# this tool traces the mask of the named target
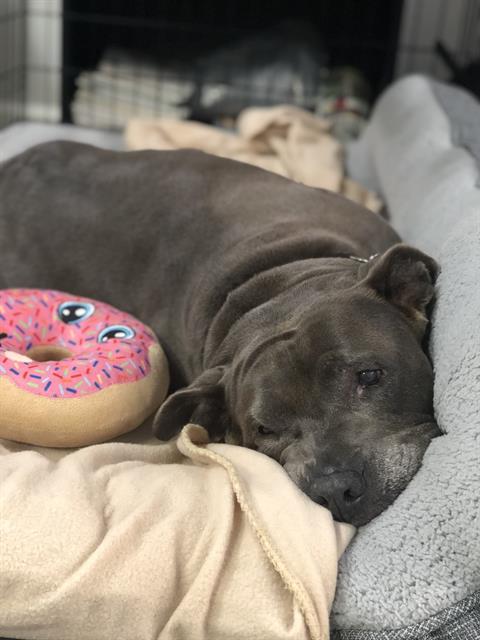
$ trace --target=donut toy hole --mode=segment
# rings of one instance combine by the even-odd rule
[[[59,361],[72,356],[71,352],[67,349],[63,347],[52,345],[38,345],[31,348],[27,353],[28,357],[37,362]]]

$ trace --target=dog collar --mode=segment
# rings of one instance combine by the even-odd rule
[[[377,252],[376,254],[372,254],[369,258],[363,258],[356,256],[348,256],[349,259],[362,263],[368,263],[372,261],[376,258],[377,258],[379,254]]]

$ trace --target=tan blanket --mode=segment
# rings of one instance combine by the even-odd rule
[[[336,584],[337,562],[354,530],[349,526],[334,524],[328,511],[310,501],[291,482],[279,464],[257,452],[229,445],[205,444],[206,431],[189,424],[177,443],[158,444],[108,443],[62,453],[0,441],[0,636],[40,640],[295,640],[328,638],[328,617]]]
[[[127,147],[132,150],[146,149],[162,149],[195,148],[217,155],[249,163],[313,187],[320,187],[342,194],[376,212],[380,210],[382,203],[376,195],[344,176],[342,145],[330,133],[330,125],[327,121],[299,108],[291,106],[279,106],[270,108],[250,108],[243,111],[237,122],[238,133],[233,133],[211,126],[195,122],[161,118],[149,120],[141,119],[130,121],[125,132]]]

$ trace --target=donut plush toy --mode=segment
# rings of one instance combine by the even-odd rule
[[[0,437],[36,445],[54,447],[74,447],[101,442],[124,433],[140,425],[164,400],[169,384],[168,367],[164,353],[152,331],[133,317],[104,303],[51,290],[11,289],[0,291]]]

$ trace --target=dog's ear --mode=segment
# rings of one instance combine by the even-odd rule
[[[368,266],[368,272],[363,282],[404,313],[418,335],[422,336],[428,323],[428,305],[432,301],[434,293],[434,285],[439,271],[437,263],[431,257],[412,247],[402,244],[398,244],[389,249],[382,255],[371,261]]]
[[[153,426],[154,435],[161,440],[168,440],[177,434],[187,423],[192,422],[200,425],[207,429],[212,439],[218,439],[222,437],[226,429],[227,415],[224,384],[225,374],[225,367],[218,366],[205,371],[189,386],[170,395],[158,411],[154,419]]]

